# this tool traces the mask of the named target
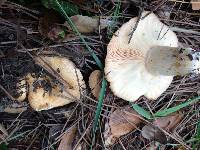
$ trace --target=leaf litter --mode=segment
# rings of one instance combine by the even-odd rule
[[[1,4],[1,29],[0,34],[1,54],[2,58],[0,62],[1,66],[1,84],[5,90],[0,92],[2,99],[0,103],[2,107],[0,120],[5,126],[8,131],[13,131],[13,139],[8,142],[11,148],[18,148],[22,145],[27,148],[38,149],[54,146],[57,149],[60,143],[56,141],[48,140],[47,136],[51,127],[57,124],[66,124],[62,131],[67,131],[73,123],[78,123],[76,137],[80,140],[81,146],[86,148],[91,147],[92,140],[90,134],[85,134],[86,130],[88,131],[93,120],[97,102],[86,95],[92,91],[88,86],[85,92],[78,102],[51,110],[39,112],[33,111],[25,100],[26,106],[21,110],[20,102],[9,100],[9,94],[15,98],[16,89],[20,89],[17,82],[28,73],[33,73],[39,77],[46,75],[51,77],[52,81],[64,83],[53,75],[34,63],[33,58],[39,54],[46,53],[49,55],[68,56],[79,68],[83,74],[84,80],[88,83],[89,76],[92,71],[97,69],[97,65],[88,54],[81,54],[74,49],[85,49],[84,45],[77,34],[74,34],[70,27],[59,20],[60,16],[60,11],[53,1],[47,1],[43,0],[43,5],[49,9],[51,8],[58,12],[58,18],[53,21],[53,15],[38,15],[40,11],[36,5],[28,5],[24,3],[17,4],[13,2],[7,1]],[[176,1],[159,1],[155,0],[150,2],[127,1],[123,1],[119,3],[115,1],[110,2],[106,1],[93,3],[85,1],[80,3],[69,1],[60,1],[63,7],[79,30],[84,36],[87,43],[98,57],[104,62],[106,51],[106,46],[109,41],[108,35],[113,22],[117,20],[119,25],[138,15],[138,7],[153,11],[158,14],[162,22],[170,26],[174,26],[185,30],[176,30],[179,40],[187,45],[193,46],[197,50],[199,50],[199,36],[190,32],[191,29],[199,33],[198,21],[199,15],[197,11],[192,11],[192,4]],[[130,107],[125,107],[128,103],[116,97],[108,90],[106,93],[106,99],[102,105],[103,112],[100,115],[99,129],[98,127],[95,143],[92,145],[93,149],[104,149],[104,144],[108,142],[109,148],[128,149],[135,147],[135,149],[141,149],[146,147],[150,141],[142,138],[136,138],[142,136],[143,128],[154,137],[146,138],[155,141],[161,139],[161,143],[171,143],[166,145],[162,144],[161,147],[168,149],[173,147],[180,148],[182,144],[188,146],[187,149],[194,146],[190,143],[186,142],[197,133],[196,127],[199,119],[199,103],[194,103],[181,108],[182,114],[167,114],[163,111],[165,117],[159,117],[155,120],[151,117],[147,121]],[[151,114],[179,105],[196,96],[199,89],[199,76],[188,75],[183,77],[175,77],[169,88],[154,102],[149,102],[148,107],[145,102],[145,98],[140,98],[137,103]],[[172,135],[177,134],[177,139],[172,139],[161,130],[165,130]],[[23,96],[20,100],[24,99],[25,90],[17,91],[17,94]],[[69,115],[63,115],[69,107],[74,111]],[[26,31],[27,35],[23,38],[19,36],[22,31]],[[67,135],[63,136],[61,141],[69,142]],[[121,13],[113,13],[114,8],[119,8]],[[13,111],[6,109],[13,107],[17,109]],[[92,9],[94,13],[100,11],[100,13],[90,14]],[[24,141],[20,143],[21,139],[32,139]],[[82,63],[82,65],[78,65],[75,60]],[[140,123],[134,127],[135,121]],[[17,113],[13,116],[12,112]],[[42,18],[38,20],[34,18]],[[3,91],[7,91],[6,95]],[[139,119],[134,116],[139,116]]]

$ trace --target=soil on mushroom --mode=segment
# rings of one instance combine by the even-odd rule
[[[88,85],[89,74],[93,71],[99,69],[92,57],[82,42],[78,37],[74,40],[65,42],[59,41],[53,36],[53,40],[46,37],[45,33],[50,31],[45,31],[47,26],[55,27],[55,23],[53,26],[47,24],[38,28],[40,18],[48,12],[50,17],[42,18],[49,22],[56,22],[58,25],[64,23],[64,18],[54,9],[50,14],[49,10],[44,7],[40,1],[13,1],[0,2],[0,63],[1,67],[0,72],[0,98],[0,125],[4,126],[8,133],[4,140],[0,138],[0,146],[5,145],[8,149],[15,148],[20,150],[27,149],[39,150],[44,149],[57,149],[63,132],[67,130],[72,126],[78,126],[77,134],[75,142],[80,141],[77,145],[81,144],[82,149],[89,149],[92,144],[92,130],[91,126],[93,122],[97,104],[97,100],[92,94]],[[70,2],[78,7],[79,13],[88,16],[110,16],[111,20],[116,22],[112,26],[102,30],[100,29],[95,32],[84,35],[86,41],[103,63],[106,55],[106,48],[109,41],[114,32],[125,22],[131,18],[139,15],[141,9],[152,11],[159,16],[160,20],[172,28],[176,33],[180,42],[197,50],[200,50],[200,34],[199,11],[192,10],[191,3],[184,1],[148,0],[142,2],[136,1],[98,1],[76,0]],[[36,77],[49,75],[54,83],[59,82],[54,76],[50,74],[41,67],[35,64],[33,57],[41,54],[67,57],[74,62],[76,66],[80,69],[87,84],[86,92],[79,101],[54,109],[37,112],[32,109],[26,100],[20,103],[14,101],[15,97],[20,95],[16,91],[17,82],[28,73],[33,73]],[[144,97],[139,98],[137,102],[141,106],[147,110],[151,109],[152,113],[163,108],[175,106],[195,96],[199,96],[199,87],[200,77],[197,75],[188,75],[183,77],[175,77],[169,88],[155,101],[149,101]],[[194,146],[192,142],[187,142],[197,134],[197,126],[200,114],[199,112],[200,104],[196,103],[181,110],[184,116],[183,121],[177,126],[172,136],[175,138],[168,138],[168,145],[161,145],[161,149],[178,149],[181,144],[190,147]],[[109,118],[109,113],[116,108],[128,105],[129,103],[113,95],[108,86],[103,104],[100,125],[93,149],[105,149],[102,135],[105,129],[105,125]],[[141,133],[142,125],[139,129],[121,137],[109,149],[133,149],[138,150],[147,148],[151,142],[142,138]],[[44,87],[47,93],[51,91],[51,87],[46,84],[36,83],[35,87],[39,84]],[[22,113],[10,113],[9,108],[14,108],[14,111],[18,110]],[[22,112],[20,108],[24,108]],[[2,134],[0,129],[0,135]],[[44,32],[38,31],[43,30]]]

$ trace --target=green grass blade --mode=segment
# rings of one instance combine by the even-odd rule
[[[151,112],[147,111],[140,106],[136,104],[133,104],[132,102],[132,107],[137,113],[141,115],[145,118],[147,119],[151,119],[154,117],[149,113]]]
[[[79,9],[78,6],[67,1],[62,1],[60,0],[59,2],[67,14],[71,16],[73,15],[77,15],[79,13]],[[41,0],[42,3],[45,7],[50,9],[51,8],[57,11],[60,11],[59,7],[57,5],[54,0]]]
[[[99,120],[102,108],[103,101],[106,89],[107,82],[105,78],[106,77],[103,77],[102,86],[100,92],[99,98],[98,99],[98,103],[95,115],[94,121],[93,132],[95,133],[96,132]]]
[[[198,97],[191,99],[185,102],[174,107],[173,107],[159,111],[154,114],[155,117],[163,117],[175,112],[179,110],[192,104],[200,100],[200,96],[199,95]]]
[[[102,84],[102,85],[99,96],[98,101],[97,109],[96,109],[94,121],[93,128],[92,143],[90,146],[90,150],[92,150],[92,148],[95,142],[95,134],[97,130],[99,122],[100,115],[102,110],[103,101],[105,94],[106,90],[107,82],[105,78],[106,77],[103,77]]]
[[[81,34],[78,30],[76,26],[75,26],[73,22],[67,14],[61,5],[58,0],[54,0],[60,10],[60,11],[63,15],[67,21],[69,25],[72,29],[80,38],[85,45],[87,49],[90,53],[94,59],[96,63],[101,70],[102,71],[103,71],[103,67],[104,69],[103,65],[99,59],[95,54],[94,52],[89,46],[86,42],[82,35]]]

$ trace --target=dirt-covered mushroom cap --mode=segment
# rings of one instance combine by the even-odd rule
[[[107,79],[110,83],[110,87],[114,94],[119,97],[129,101],[136,101],[139,97],[143,95],[150,99],[155,99],[159,97],[168,87],[173,79],[173,75],[168,76],[160,74],[153,74],[148,71],[145,63],[146,59],[146,55],[150,48],[154,46],[159,46],[178,47],[178,40],[176,34],[169,29],[166,25],[161,22],[155,14],[151,13],[147,15],[149,12],[142,12],[142,18],[139,22],[135,31],[134,32],[129,44],[130,35],[138,19],[138,17],[133,18],[123,25],[113,36],[107,48],[107,54],[105,62],[105,74]]]
[[[45,93],[45,89],[43,87],[35,88],[34,89],[33,83],[37,80],[32,77],[29,76],[28,83],[29,81],[29,92],[28,99],[31,106],[37,111],[50,109],[56,107],[65,105],[71,102],[73,102],[80,98],[84,88],[85,88],[85,83],[83,79],[82,75],[79,69],[75,67],[75,66],[72,61],[71,61],[67,59],[68,58],[43,56],[44,57],[40,57],[45,62],[38,61],[37,64],[40,62],[41,63],[40,65],[44,67],[45,66],[44,62],[52,69],[58,73],[62,79],[68,83],[68,87],[64,86],[63,87],[56,85],[58,86],[53,86],[49,93]],[[50,79],[39,79],[42,81],[47,81]],[[46,68],[47,71],[49,71],[49,68]]]
[[[101,87],[101,75],[102,75],[100,70],[96,70],[92,72],[89,77],[89,86],[93,95],[97,98],[98,98]]]

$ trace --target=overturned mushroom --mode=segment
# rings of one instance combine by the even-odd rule
[[[105,128],[104,136],[105,140],[105,144],[106,146],[114,144],[119,137],[124,135],[134,130],[135,129],[137,129],[137,126],[142,122],[140,118],[136,115],[139,115],[131,108],[127,106],[126,107],[119,109],[121,108],[116,109],[115,111],[110,114],[110,117],[108,123],[106,123]]]
[[[92,94],[97,98],[98,98],[101,87],[101,71],[100,70],[96,70],[92,72],[89,77],[89,84]]]
[[[75,66],[71,61],[66,58],[54,57],[47,57],[43,56],[45,57],[40,57],[43,61],[39,60],[39,58],[36,58],[35,61],[44,68],[51,73],[57,73],[61,82],[65,82],[63,87],[61,84],[53,85],[52,87],[51,79],[47,77],[48,78],[41,78],[35,79],[30,74],[27,78],[29,85],[29,92],[28,99],[30,103],[31,106],[37,111],[50,109],[55,107],[62,106],[75,101],[81,97],[81,93],[83,92],[83,88],[85,88],[85,83],[83,79],[82,75],[79,69],[75,67]],[[45,89],[45,85],[39,85],[43,83],[48,86],[49,84],[50,89]],[[35,86],[36,82],[40,83]]]
[[[122,26],[115,34],[112,38],[107,48],[107,54],[105,62],[105,74],[107,79],[110,83],[110,87],[115,95],[128,101],[136,101],[139,97],[143,95],[150,99],[157,99],[169,86],[172,80],[174,75],[183,75],[187,73],[194,72],[198,72],[199,64],[199,54],[193,52],[195,51],[189,48],[184,49],[178,48],[178,40],[176,34],[170,30],[167,26],[160,22],[158,18],[155,14],[144,11],[142,14],[142,18],[139,22],[135,31],[134,32],[132,38],[130,35],[133,29],[136,24],[138,17],[133,18]]]

